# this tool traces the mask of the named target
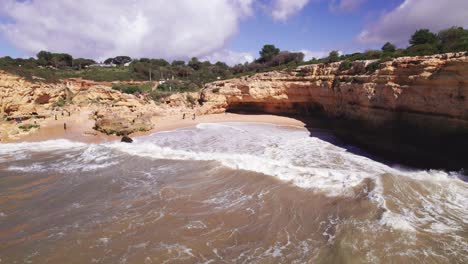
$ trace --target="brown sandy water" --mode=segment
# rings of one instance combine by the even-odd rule
[[[439,171],[421,171],[389,167],[365,157],[353,154],[322,139],[311,137],[303,129],[262,124],[203,124],[196,127],[161,133],[139,138],[131,145],[119,143],[86,144],[63,140],[35,143],[0,144],[0,263],[465,263],[468,257],[468,185],[458,174]]]

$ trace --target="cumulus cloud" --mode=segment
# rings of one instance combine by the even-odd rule
[[[246,62],[251,62],[255,59],[254,58],[252,54],[248,52],[236,52],[229,50],[223,50],[215,52],[213,54],[203,57],[202,60],[207,60],[213,63],[215,63],[219,61],[224,62],[229,65],[232,66],[238,64],[242,64]]]
[[[343,11],[343,12],[356,10],[359,7],[367,0],[332,0],[330,4],[330,10],[334,12],[338,12]]]
[[[468,0],[452,0],[448,1],[434,0],[405,0],[402,4],[395,9],[382,15],[379,20],[365,28],[359,33],[358,40],[362,43],[383,43],[387,41],[393,42],[399,45],[406,45],[410,36],[418,29],[427,28],[436,32],[442,29],[454,26],[459,26],[468,27]]]
[[[285,21],[291,16],[295,14],[301,10],[306,6],[309,1],[310,0],[274,0],[272,8],[271,14],[273,18],[274,19],[278,21]]]
[[[182,58],[188,58],[194,56],[205,56],[223,48],[226,42],[237,33],[240,20],[252,14],[253,0],[174,0],[170,1],[162,0],[88,0],[74,1],[52,0],[43,1],[37,0],[22,1],[8,0],[1,0],[0,13],[4,18],[0,25],[0,33],[15,46],[31,54],[44,50],[70,53],[76,56],[95,58],[99,59],[119,55],[126,55],[134,57],[162,57],[167,59]]]

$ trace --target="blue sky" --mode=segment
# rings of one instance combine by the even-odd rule
[[[409,37],[417,28],[428,28],[435,31],[454,25],[468,27],[468,0],[254,0],[102,0],[90,0],[72,1],[50,0],[45,1],[35,0],[20,1],[14,0],[1,0],[0,9],[0,56],[25,57],[32,56],[42,49],[58,52],[67,52],[76,57],[87,57],[98,59],[120,55],[128,55],[134,57],[161,57],[167,59],[185,59],[195,56],[213,61],[222,60],[232,64],[255,58],[264,44],[273,44],[283,50],[303,51],[308,58],[325,56],[331,49],[348,53],[381,47],[385,41],[390,41],[401,47],[406,46]]]
[[[375,47],[379,47],[379,44],[370,45],[357,43],[356,37],[364,27],[367,22],[374,16],[381,13],[385,10],[391,10],[403,2],[402,0],[390,0],[388,1],[368,1],[363,3],[359,8],[352,10],[332,11],[329,6],[329,2],[325,1],[321,1],[318,3],[310,3],[302,10],[295,15],[291,17],[286,21],[276,21],[265,12],[261,12],[241,23],[241,28],[239,33],[228,46],[232,49],[241,51],[246,50],[258,51],[265,43],[272,43],[285,50],[301,50],[305,49],[313,51],[328,51],[332,49],[336,49],[346,51],[351,51]]]

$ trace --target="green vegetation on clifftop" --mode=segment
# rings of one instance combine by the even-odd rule
[[[26,59],[6,57],[0,58],[0,69],[22,76],[31,81],[57,82],[61,79],[68,78],[82,78],[97,81],[123,81],[136,80],[140,81],[159,80],[167,81],[162,90],[167,92],[176,91],[187,91],[200,88],[206,83],[217,80],[251,75],[260,72],[276,70],[293,70],[299,65],[344,61],[341,66],[342,70],[348,69],[352,61],[361,60],[377,60],[384,61],[394,58],[406,56],[430,55],[440,53],[468,51],[468,30],[461,27],[452,27],[441,31],[436,34],[427,29],[421,29],[416,31],[409,40],[409,47],[399,50],[394,44],[387,42],[383,45],[381,50],[370,50],[362,52],[341,55],[336,51],[331,51],[328,57],[319,59],[313,58],[308,61],[304,61],[304,53],[283,51],[271,44],[265,45],[259,53],[260,57],[252,62],[230,66],[223,62],[212,63],[208,61],[201,61],[195,57],[186,62],[181,60],[175,60],[171,63],[163,59],[154,59],[146,58],[132,59],[127,56],[120,56],[106,59],[103,64],[97,64],[94,60],[83,58],[74,58],[69,54],[41,51],[37,54],[37,58],[30,58]],[[127,87],[127,91],[132,93],[142,89]],[[373,71],[376,65],[372,65],[368,70]],[[172,85],[168,80],[175,81]]]

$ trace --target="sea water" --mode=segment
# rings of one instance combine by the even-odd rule
[[[468,184],[461,174],[454,172],[391,167],[348,146],[339,145],[331,134],[324,132],[312,134],[303,128],[255,123],[207,123],[192,127],[139,137],[131,144],[117,142],[90,144],[60,140],[32,143],[0,144],[0,263],[466,263],[468,259]]]

